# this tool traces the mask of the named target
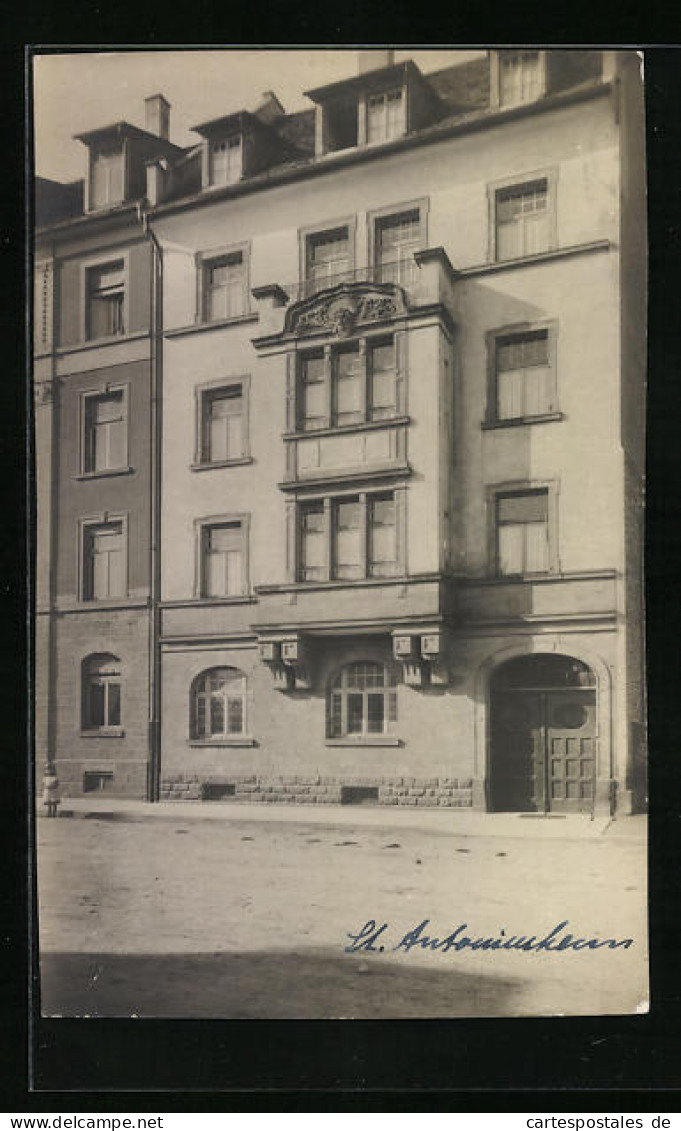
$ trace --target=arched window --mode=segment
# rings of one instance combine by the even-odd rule
[[[390,733],[397,717],[397,673],[393,667],[379,662],[367,661],[358,661],[343,667],[333,680],[329,688],[328,705],[328,737],[333,738],[351,736],[358,737]]]
[[[121,664],[118,658],[110,654],[92,654],[83,661],[82,670],[82,728],[88,730],[117,728],[121,726]]]
[[[240,670],[230,667],[221,667],[209,670],[200,674],[193,684],[191,709],[192,715],[192,738],[197,739],[227,738],[247,734],[247,678]]]

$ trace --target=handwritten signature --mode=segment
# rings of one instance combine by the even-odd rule
[[[408,930],[395,945],[390,945],[385,934],[389,927],[388,922],[377,926],[375,919],[369,919],[357,933],[348,932],[347,937],[353,941],[344,948],[345,953],[399,951],[408,952],[415,947],[445,954],[451,950],[459,952],[468,949],[473,951],[508,950],[561,953],[571,950],[577,951],[588,950],[630,948],[634,943],[633,938],[616,938],[579,937],[565,930],[569,924],[567,920],[561,922],[545,935],[539,938],[535,935],[508,935],[504,929],[491,936],[475,936],[465,934],[469,924],[462,923],[444,937],[426,934],[430,919],[424,919],[419,925]]]

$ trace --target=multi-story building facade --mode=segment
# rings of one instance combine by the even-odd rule
[[[436,805],[547,812],[631,812],[644,798],[641,594],[641,521],[645,315],[645,195],[641,85],[633,52],[497,51],[433,74],[367,51],[354,77],[308,93],[313,109],[288,116],[271,92],[258,105],[196,126],[199,144],[183,151],[169,144],[166,100],[152,98],[147,132],[119,123],[115,134],[135,165],[123,203],[111,153],[114,127],[88,136],[91,186],[104,184],[105,203],[39,233],[52,252],[56,338],[36,361],[58,381],[59,403],[37,408],[45,515],[45,619],[52,629],[43,686],[53,722],[45,737],[68,787],[80,791],[98,773],[104,788],[159,797]],[[119,326],[116,302],[122,287],[130,312]]]

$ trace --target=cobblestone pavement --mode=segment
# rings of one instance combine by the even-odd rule
[[[528,825],[527,835],[463,836],[436,825],[429,828],[345,819],[311,822],[302,811],[283,820],[205,820],[166,816],[163,820],[120,819],[120,814],[92,813],[85,820],[38,820],[42,1012],[47,1015],[270,1018],[482,1016],[615,1013],[641,1010],[647,996],[646,961],[645,846],[642,837],[545,838]],[[576,937],[634,938],[633,947],[556,953],[491,950],[391,950],[404,935],[427,918],[429,934],[443,937],[463,923],[469,936],[545,935],[565,919]],[[369,919],[388,924],[380,939],[384,952],[347,954],[348,932],[357,933]]]

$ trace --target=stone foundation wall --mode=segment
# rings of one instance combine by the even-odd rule
[[[293,803],[300,804],[341,804],[343,787],[363,787],[378,788],[378,805],[440,806],[445,807],[472,807],[472,779],[399,777],[381,778],[344,778],[341,782],[336,778],[315,775],[305,776],[276,777],[239,776],[215,778],[181,775],[165,777],[161,785],[161,800],[201,800],[203,785],[222,785],[234,787],[234,794],[221,799],[227,802]]]

